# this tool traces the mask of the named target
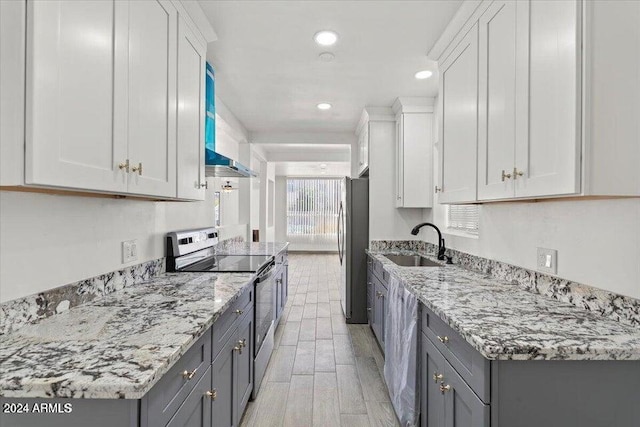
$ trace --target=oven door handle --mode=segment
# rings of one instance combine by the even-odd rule
[[[275,263],[271,263],[271,265],[266,268],[263,273],[262,273],[257,277],[257,281],[258,283],[266,281],[273,275],[276,269],[275,267]]]

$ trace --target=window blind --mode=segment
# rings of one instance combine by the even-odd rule
[[[287,183],[287,236],[328,236],[335,237],[337,233],[337,221],[341,195],[341,180],[328,178],[288,178]]]
[[[479,205],[448,205],[447,210],[447,228],[477,235],[479,232]]]

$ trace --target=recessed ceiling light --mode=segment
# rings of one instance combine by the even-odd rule
[[[339,36],[334,31],[326,30],[317,32],[314,36],[314,39],[316,43],[322,46],[330,46],[335,44]]]
[[[317,103],[317,108],[321,110],[328,110],[332,108],[332,105],[328,103],[319,103],[318,105]]]
[[[323,52],[319,54],[319,59],[324,62],[330,62],[334,60],[335,59],[335,55],[333,53],[327,52]]]
[[[420,71],[415,74],[415,78],[420,80],[430,78],[433,74],[433,72],[429,70],[422,70],[424,71]]]
[[[320,168],[322,169],[326,169],[327,165],[323,163],[321,165],[320,163]]]

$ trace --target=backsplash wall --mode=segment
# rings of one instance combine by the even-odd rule
[[[212,226],[214,221],[213,194],[220,185],[220,179],[210,179],[205,202],[157,202],[0,191],[0,298],[0,302],[8,301],[152,260],[156,260],[165,256],[165,234],[169,231],[190,228]],[[246,238],[247,225],[239,224],[238,191],[222,194],[222,221],[221,238],[228,238],[240,234]],[[121,258],[121,241],[137,239],[138,260],[124,265]]]
[[[607,200],[572,200],[529,202],[492,203],[480,205],[480,233],[478,239],[446,233],[446,208],[440,204],[430,210],[424,210],[423,220],[435,222],[445,234],[446,246],[464,252],[536,271],[536,247],[543,247],[558,250],[558,277],[574,281],[635,298],[640,298],[640,199],[611,199]],[[429,229],[423,229],[417,237],[436,244],[436,233]]]

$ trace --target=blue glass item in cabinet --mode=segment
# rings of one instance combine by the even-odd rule
[[[205,120],[205,155],[206,163],[209,164],[216,155],[215,150],[215,76],[213,67],[207,61],[206,66],[206,75],[205,98],[206,115]]]

